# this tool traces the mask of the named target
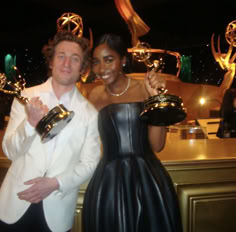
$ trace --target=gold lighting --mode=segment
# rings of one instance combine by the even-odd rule
[[[199,102],[202,106],[203,105],[206,103],[206,99],[202,97],[203,98],[200,98]]]

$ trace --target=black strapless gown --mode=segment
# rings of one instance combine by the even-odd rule
[[[97,167],[95,172],[87,188],[84,199],[82,218],[83,232],[182,232],[182,227],[177,197],[171,180],[168,173],[152,151],[148,142],[147,125],[138,118],[143,108],[143,103],[121,103],[108,105],[99,112],[99,129],[103,147],[103,156]]]

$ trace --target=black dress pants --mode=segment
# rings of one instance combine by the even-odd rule
[[[0,231],[3,232],[52,232],[49,228],[46,222],[43,210],[42,202],[41,202],[37,204],[31,204],[27,211],[26,212],[16,223],[12,224],[7,224],[1,221],[0,222]]]

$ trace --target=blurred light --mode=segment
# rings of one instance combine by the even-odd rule
[[[221,106],[221,101],[217,99],[209,99],[202,97],[199,99],[199,104],[202,105],[203,105],[210,102],[215,102],[220,105],[218,106]]]
[[[202,97],[203,98],[200,98],[199,102],[202,106],[203,105],[206,103],[206,99]]]

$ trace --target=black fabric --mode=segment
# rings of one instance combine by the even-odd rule
[[[223,100],[220,111],[222,119],[220,122],[220,124],[216,135],[220,138],[228,138],[226,137],[235,138],[236,136],[236,109],[233,104],[234,100],[236,97],[236,89],[234,88],[230,89],[227,89],[224,95]]]
[[[51,232],[47,224],[44,216],[42,202],[41,202],[37,204],[31,204],[27,211],[26,212],[16,223],[12,224],[7,224],[1,221],[0,222],[0,231],[3,232],[29,232]]]
[[[52,232],[49,228],[45,219],[42,202],[41,202],[37,204],[31,204],[27,211],[26,212],[16,223],[12,224],[8,224],[0,220],[0,232]],[[66,232],[70,232],[72,230],[70,230]]]
[[[225,136],[224,137],[225,131],[225,127],[224,129],[225,125],[224,121],[225,120],[221,119],[219,125],[216,135],[216,136],[220,138],[224,138]]]
[[[177,197],[171,180],[167,172],[161,163],[152,151],[148,141],[148,130],[147,125],[140,120],[139,116],[143,108],[143,103],[111,104],[102,109],[99,114],[99,129],[103,145],[103,156],[86,190],[84,201],[82,218],[83,232],[142,232],[146,231],[151,232],[181,232],[182,228],[180,214]]]

